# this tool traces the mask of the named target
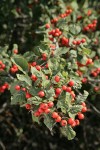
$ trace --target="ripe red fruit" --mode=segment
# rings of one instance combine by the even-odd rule
[[[81,83],[87,83],[87,78],[84,77],[81,81],[83,82]]]
[[[81,41],[79,39],[76,44],[79,45],[81,44]]]
[[[82,120],[83,118],[84,120],[84,114],[80,113],[78,113],[78,119]]]
[[[40,115],[41,114],[37,111],[33,114],[35,117],[39,117]]]
[[[48,105],[48,107],[52,108],[54,105],[54,103],[53,102],[49,102]]]
[[[41,107],[40,109],[39,107],[38,112],[42,114],[44,111]]]
[[[52,118],[56,119],[58,116],[59,116],[57,112],[53,112],[52,114]]]
[[[67,125],[67,121],[65,120],[61,120],[61,126],[66,126]]]
[[[34,73],[31,77],[32,80],[35,81],[37,80],[36,74],[35,76]]]
[[[27,110],[30,110],[31,109],[31,105],[30,104],[26,104],[25,106]]]
[[[77,41],[74,40],[73,43],[75,46],[77,43]]]
[[[71,127],[75,127],[76,125],[76,123],[75,120],[73,124],[71,124]]]
[[[36,66],[37,63],[36,62],[32,62],[31,64],[33,67]]]
[[[62,90],[66,91],[67,87],[68,86],[64,85],[62,86]]]
[[[15,88],[16,90],[20,90],[21,89],[19,85],[16,85]]]
[[[75,121],[77,127],[80,123],[80,122],[77,118]]]
[[[41,103],[40,106],[41,109],[48,109],[48,104],[44,103]]]
[[[56,122],[60,122],[61,121],[61,117],[59,115],[55,120]]]
[[[40,91],[39,93],[38,91],[38,96],[41,97],[41,98],[45,96],[45,95],[44,91]]]
[[[41,70],[41,66],[37,65],[36,64],[36,68],[39,72]]]
[[[3,84],[2,89],[5,90],[6,88],[5,84],[4,86]]]
[[[87,103],[83,102],[80,104],[85,107],[87,105],[85,104]]]
[[[16,50],[15,48],[13,51],[14,54],[17,54],[18,52],[17,48]]]
[[[86,39],[84,38],[80,41],[83,43],[87,42],[86,41]]]
[[[66,87],[66,92],[71,92],[72,88],[71,90],[71,87]]]
[[[26,91],[26,88],[22,88],[23,91]]]
[[[69,118],[67,122],[68,122],[68,124],[72,125],[74,123],[74,119],[73,118]]]
[[[87,107],[83,107],[81,111],[83,113],[87,111]]]
[[[94,91],[97,91],[95,92],[99,91],[99,87],[95,86],[97,87],[94,87]]]
[[[60,88],[56,88],[55,92],[58,96],[61,92],[61,89]]]
[[[27,92],[26,95],[26,99],[31,98],[32,97],[30,93]]]
[[[86,63],[86,65],[92,64],[93,60],[92,62],[92,59],[88,59]]]
[[[45,27],[46,29],[50,28],[50,24],[46,24]]]
[[[72,86],[70,87],[74,86],[74,81],[71,80],[68,84],[70,85],[68,86]]]
[[[60,77],[58,75],[54,77],[54,79],[57,83],[58,82],[60,81]]]
[[[43,111],[47,114],[50,113],[50,109],[45,109],[45,111]]]
[[[42,60],[46,60],[47,59],[47,55],[48,54],[44,53],[42,55]]]

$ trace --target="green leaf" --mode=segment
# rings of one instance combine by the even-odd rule
[[[35,96],[30,98],[29,97],[28,102],[35,105],[39,105],[42,101],[43,102],[42,98],[38,97],[39,96]]]
[[[44,118],[44,123],[51,132],[55,122],[54,119],[50,116],[52,115],[47,114],[47,116],[45,113]]]
[[[30,87],[32,85],[32,81],[28,75],[23,75],[17,74],[17,76],[18,80],[26,82]]]
[[[76,35],[80,33],[81,31],[81,27],[77,25],[73,24],[75,25],[70,25],[69,30],[70,28],[70,32],[74,35]]]
[[[26,101],[25,92],[23,91],[19,91],[15,93],[11,99],[11,104],[21,104],[26,103]]]
[[[100,68],[100,60],[95,60],[94,62],[94,66],[97,68]]]
[[[32,114],[32,118],[33,122],[35,122],[39,124],[40,122],[39,121],[39,117],[37,117]]]
[[[29,90],[29,93],[34,96],[36,96],[40,90],[40,89],[35,87],[31,87]]]
[[[53,101],[54,100],[53,96],[54,98],[55,92],[53,88],[49,88],[51,89],[46,89],[45,91],[47,100],[49,101]]]
[[[70,50],[70,53],[71,57],[77,57],[77,52],[74,50]]]
[[[74,139],[74,138],[76,135],[75,131],[73,130],[71,126],[67,125],[69,126],[62,127],[60,128],[62,135],[68,138],[68,140],[70,140]]]
[[[20,71],[22,71],[25,75],[27,71],[28,73],[28,63],[25,58],[19,55],[14,55],[12,59],[11,59],[13,63],[17,65]]]
[[[65,47],[61,47],[63,48],[57,48],[55,51],[55,56],[59,56],[63,54],[66,54],[69,50],[69,48]]]
[[[81,104],[81,102],[84,102],[87,98],[89,94],[88,92],[84,90],[84,93],[82,94],[80,93],[76,98],[75,104]]]
[[[76,114],[82,110],[82,106],[80,105],[75,105],[71,107],[70,106],[69,112],[72,114]]]
[[[70,94],[66,92],[67,93],[65,93],[60,96],[59,95],[59,99],[57,103],[57,108],[61,108],[61,111],[64,113],[66,113],[69,108],[71,105],[71,98]]]
[[[90,55],[91,54],[91,50],[86,48],[85,48],[82,50],[84,55]]]
[[[40,75],[41,72],[36,69],[35,67],[31,67],[31,72],[33,76],[34,73],[37,77],[41,77],[41,73]]]

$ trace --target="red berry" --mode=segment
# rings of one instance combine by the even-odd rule
[[[64,85],[62,86],[62,90],[66,91],[67,87],[68,86]]]
[[[78,119],[77,119],[75,121],[77,127],[80,123]]]
[[[30,104],[26,104],[25,106],[27,110],[30,110],[31,109],[31,105]]]
[[[70,125],[73,127],[77,126],[76,125],[76,122],[74,120],[74,123]]]
[[[86,65],[92,64],[93,60],[92,62],[92,59],[88,59],[86,63]]]
[[[31,98],[32,97],[30,93],[27,92],[26,95],[26,99]]]
[[[79,39],[76,44],[79,45],[81,44],[81,41]]]
[[[84,38],[80,41],[83,43],[87,42],[86,41],[86,39]]]
[[[74,40],[73,43],[75,46],[77,43],[77,41]]]
[[[58,82],[60,81],[60,77],[59,76],[55,76],[54,79],[57,83]]]
[[[61,89],[60,88],[56,88],[55,92],[57,92],[55,93],[59,95],[61,93]]]
[[[40,109],[39,107],[38,112],[42,114],[44,111],[41,107]]]
[[[58,116],[59,116],[57,112],[53,112],[52,114],[52,118],[56,119]]]
[[[72,86],[70,87],[74,86],[74,81],[71,80],[68,84],[70,85],[68,86]]]
[[[14,54],[17,54],[18,52],[17,48],[16,50],[15,48],[13,51]]]
[[[66,92],[71,92],[72,88],[71,90],[71,87],[67,87],[66,90]]]
[[[22,88],[23,91],[26,91],[26,88]]]
[[[81,111],[83,113],[87,111],[87,107],[83,107]]]
[[[16,90],[20,90],[21,89],[19,85],[16,85],[15,88]]]
[[[97,91],[95,92],[99,91],[99,87],[94,87],[94,91]]]
[[[61,121],[61,117],[59,115],[55,120],[56,122],[60,122]]]
[[[39,72],[41,70],[41,66],[37,65],[36,68]]]
[[[36,62],[32,62],[32,64],[31,64],[33,67],[36,66],[37,63]]]
[[[45,96],[45,95],[44,91],[40,91],[39,93],[38,91],[38,96],[41,97],[41,98]]]
[[[84,114],[80,113],[78,113],[78,119],[82,120],[83,118],[84,120]]]
[[[81,83],[87,83],[87,78],[84,77],[81,81],[83,82]]]
[[[74,123],[74,119],[73,118],[69,118],[67,122],[68,122],[68,124],[72,125]]]
[[[45,109],[45,111],[43,111],[47,114],[50,113],[50,109]]]
[[[67,125],[67,121],[65,120],[61,120],[61,126],[66,126]]]
[[[50,24],[46,24],[45,27],[46,29],[50,28]]]
[[[33,114],[35,117],[39,117],[40,115],[41,114],[37,111]]]
[[[32,80],[35,81],[37,80],[36,74],[35,76],[34,73],[31,77]]]
[[[3,84],[2,89],[5,90],[6,88],[5,84],[4,86]]]
[[[53,102],[49,102],[48,105],[48,107],[52,108],[54,105],[54,103]]]
[[[42,54],[42,59],[45,60],[47,59],[47,54],[45,53]]]
[[[40,106],[40,108],[44,109],[48,109],[48,104],[44,103],[41,103]]]
[[[80,104],[85,107],[87,105],[85,104],[87,103],[83,102]]]

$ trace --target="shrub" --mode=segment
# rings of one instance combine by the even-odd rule
[[[52,15],[52,19],[48,17],[48,21],[43,27],[42,25],[38,33],[39,33],[44,35],[44,39],[36,46],[35,46],[33,51],[28,51],[23,54],[24,55],[18,54],[18,46],[15,44],[11,53],[9,49],[7,55],[7,47],[2,48],[1,54],[0,69],[1,76],[3,75],[0,90],[1,93],[5,91],[5,89],[10,89],[11,95],[11,104],[17,104],[21,106],[26,108],[32,115],[33,121],[39,124],[45,124],[53,134],[55,126],[59,127],[62,134],[70,140],[74,138],[75,134],[74,127],[80,124],[80,120],[84,119],[84,114],[87,110],[87,107],[84,101],[87,100],[88,94],[93,94],[93,92],[100,93],[99,76],[100,78],[100,63],[99,56],[100,58],[99,47],[99,29],[98,12],[91,8],[89,9],[84,5],[84,10],[80,10],[77,3],[73,2],[64,9],[62,13],[57,16]]]

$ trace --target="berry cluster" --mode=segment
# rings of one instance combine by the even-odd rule
[[[95,31],[97,24],[97,20],[93,20],[91,24],[89,24],[83,28],[83,31],[87,32],[94,31]]]
[[[9,84],[8,83],[4,83],[1,87],[0,85],[0,93],[4,93],[6,89],[7,89],[9,88]]]
[[[18,67],[15,65],[13,65],[10,69],[10,71],[12,74],[18,72]]]
[[[4,63],[0,60],[0,71],[3,71],[6,67]]]

